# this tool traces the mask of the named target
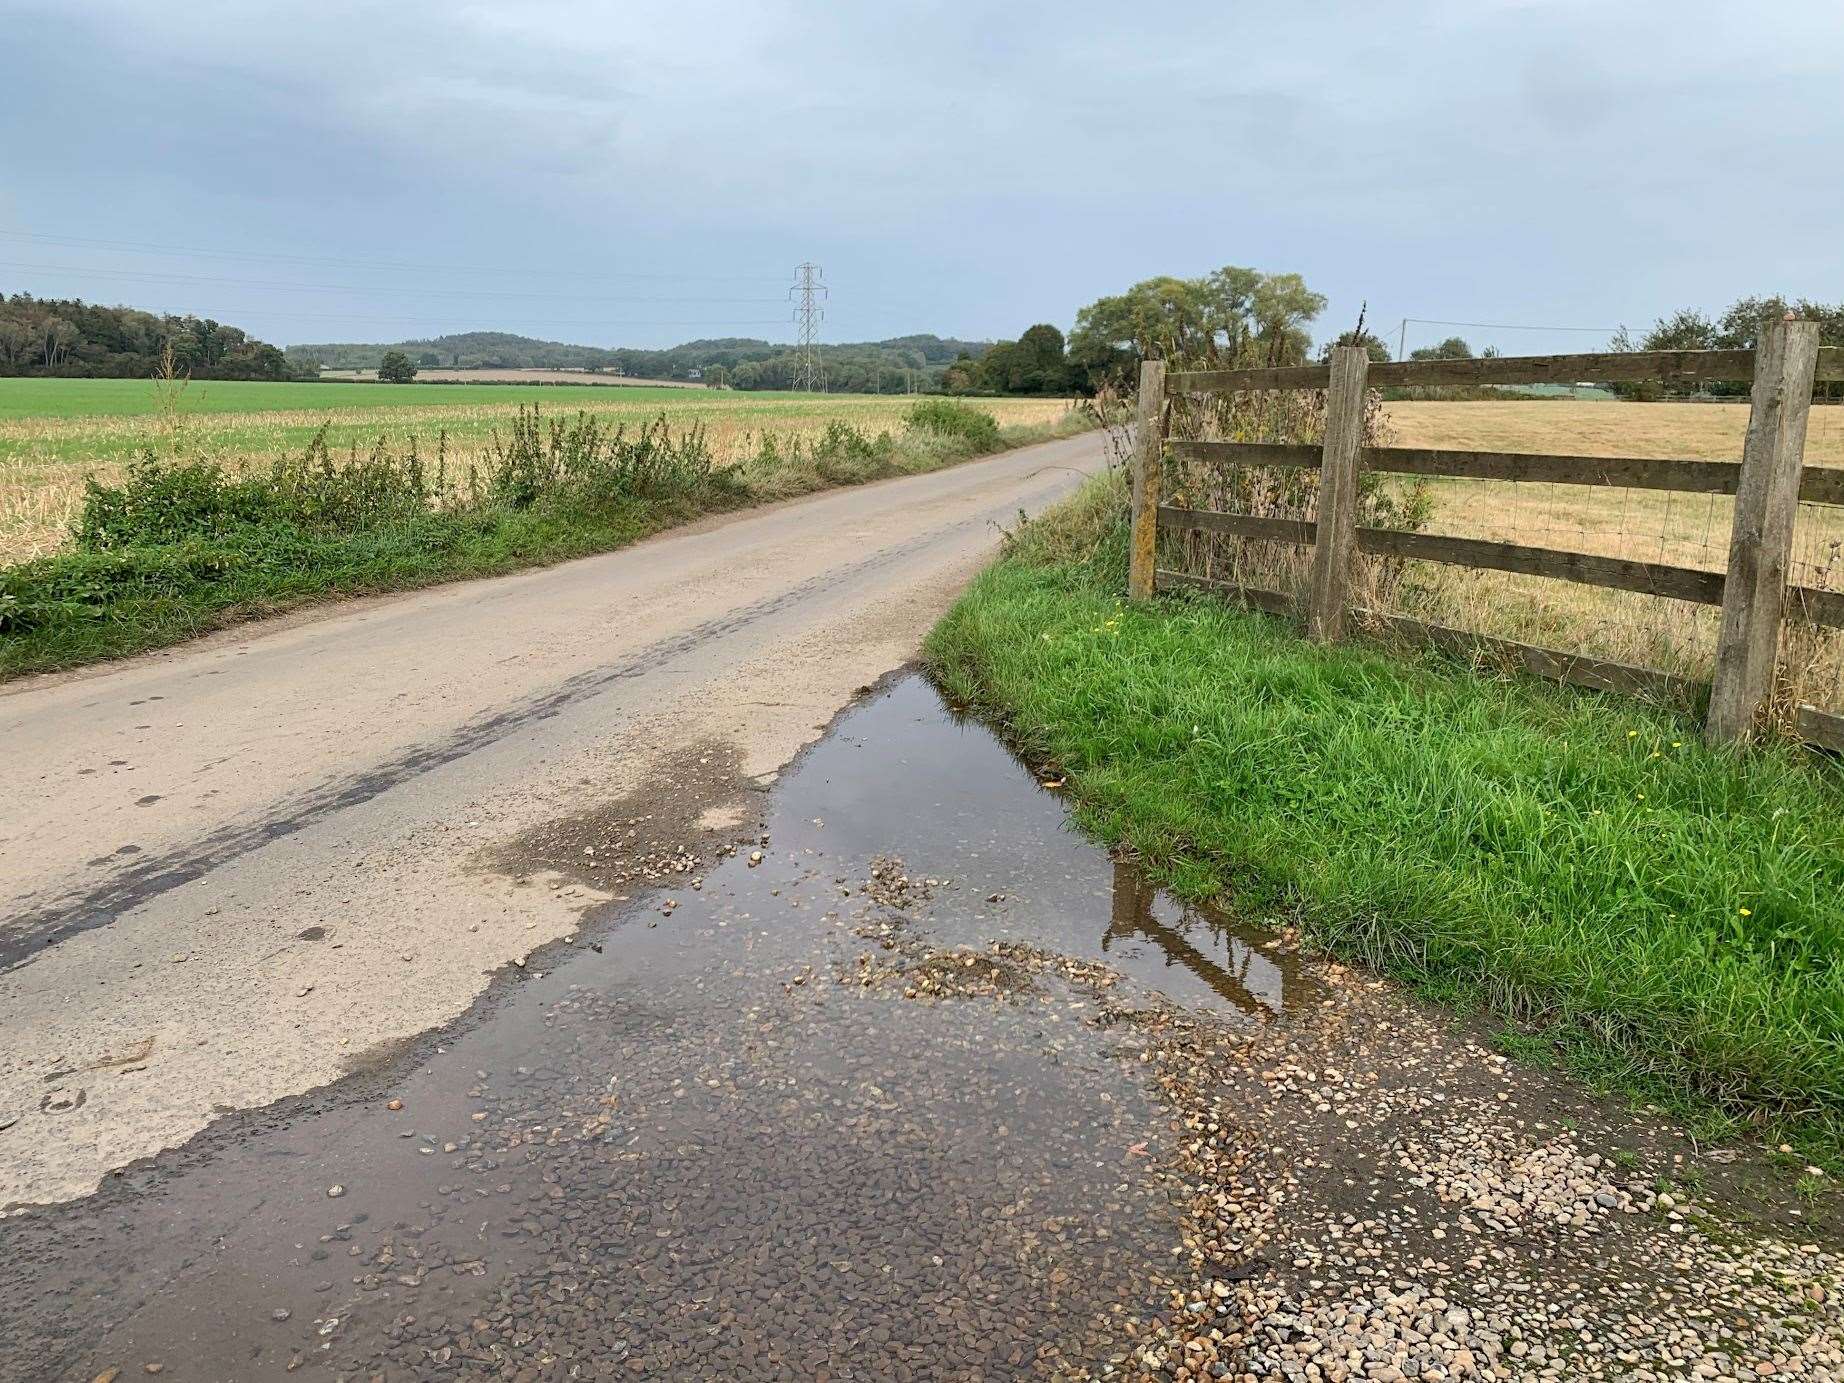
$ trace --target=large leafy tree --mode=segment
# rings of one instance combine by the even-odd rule
[[[1644,336],[1641,348],[1648,351],[1713,349],[1716,344],[1719,329],[1705,315],[1694,309],[1683,309],[1656,323]]]
[[[405,383],[413,381],[417,372],[417,367],[404,352],[392,350],[384,355],[378,368],[377,377],[381,382],[396,383]]]
[[[1325,298],[1309,289],[1299,274],[1267,274],[1241,266],[1226,266],[1199,278],[1158,277],[1140,282],[1122,294],[1101,298],[1079,312],[1067,346],[1070,366],[1078,384],[1089,388],[1130,374],[1140,358],[1156,356],[1179,361],[1238,364],[1299,363],[1311,348],[1307,327],[1325,307]]]
[[[1613,351],[1643,350],[1647,351],[1716,349],[1753,350],[1758,343],[1764,324],[1784,319],[1789,312],[1796,318],[1818,323],[1821,346],[1844,347],[1844,304],[1829,305],[1802,298],[1790,300],[1776,294],[1738,298],[1716,319],[1695,308],[1683,308],[1657,320],[1651,327],[1636,336],[1623,326],[1608,344]],[[1644,381],[1612,385],[1622,397],[1645,399],[1681,394],[1693,386]],[[1709,381],[1694,387],[1719,395],[1746,396],[1750,385],[1739,381]],[[1815,391],[1827,398],[1840,394],[1838,382],[1824,382]]]
[[[997,342],[979,359],[971,387],[999,393],[1058,394],[1067,392],[1070,386],[1070,375],[1063,333],[1051,324],[1037,324],[1026,330],[1016,342]]]

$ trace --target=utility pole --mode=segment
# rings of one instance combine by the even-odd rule
[[[1406,331],[1408,319],[1404,318],[1399,329],[1399,343],[1396,358],[1399,362],[1405,359]]]
[[[820,304],[829,294],[829,289],[822,284],[822,268],[810,262],[804,262],[796,267],[794,284],[789,291],[789,297],[795,302],[794,319],[798,327],[799,359],[796,375],[796,387],[807,392],[823,392],[825,387],[823,369],[820,364],[817,346],[818,324],[824,320],[824,308]]]

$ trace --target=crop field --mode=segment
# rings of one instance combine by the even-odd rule
[[[301,452],[323,425],[335,450],[368,449],[381,438],[399,449],[412,438],[430,459],[444,436],[449,466],[463,470],[509,427],[520,406],[537,403],[550,418],[586,412],[612,423],[640,425],[664,416],[675,430],[701,423],[718,458],[738,462],[759,453],[764,438],[811,440],[837,419],[868,433],[899,429],[914,398],[899,396],[756,393],[618,386],[578,389],[549,386],[417,384],[382,386],[324,383],[201,382],[187,386],[176,409],[163,411],[155,384],[136,380],[49,380],[0,378],[0,566],[59,549],[81,501],[86,476],[117,479],[127,462],[151,445],[164,456],[192,455],[238,467]],[[1055,399],[990,399],[978,403],[1004,426],[1051,423],[1068,411],[1068,402]]]

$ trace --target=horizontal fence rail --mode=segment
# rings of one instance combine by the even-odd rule
[[[1198,531],[1309,545],[1315,541],[1317,529],[1316,522],[1254,516],[1235,513],[1160,506],[1158,510],[1159,528],[1181,531]]]
[[[1839,753],[1844,753],[1844,715],[1828,712],[1808,704],[1802,704],[1797,708],[1794,723],[1801,738]]]
[[[1746,739],[1769,698],[1783,620],[1792,618],[1844,630],[1844,593],[1787,583],[1795,507],[1799,502],[1844,505],[1844,468],[1803,467],[1803,440],[1814,380],[1844,380],[1844,349],[1821,349],[1812,323],[1770,323],[1755,350],[1646,352],[1370,364],[1363,349],[1337,347],[1328,365],[1166,373],[1158,361],[1143,368],[1135,463],[1130,594],[1142,599],[1164,585],[1209,590],[1272,613],[1304,617],[1309,637],[1338,640],[1348,614],[1372,633],[1475,654],[1571,684],[1644,695],[1710,693],[1707,735],[1715,743]],[[1644,380],[1752,380],[1748,431],[1739,462],[1686,458],[1646,458],[1358,446],[1365,389],[1374,385],[1563,383]],[[1714,681],[1699,684],[1671,674],[1366,610],[1346,610],[1355,553],[1542,577],[1722,608]],[[1365,470],[1395,475],[1615,487],[1734,497],[1728,570],[1720,571],[1511,543],[1357,525],[1356,477]],[[1317,446],[1164,439],[1164,395],[1283,389],[1327,389],[1325,444]],[[1168,450],[1175,458],[1204,463],[1319,470],[1318,521],[1204,510],[1160,503],[1161,458]],[[1211,534],[1311,548],[1314,560],[1308,588],[1298,596],[1156,567],[1156,535],[1161,531]],[[1789,712],[1797,731],[1812,742],[1844,752],[1844,717],[1803,704]]]
[[[1644,458],[1418,448],[1364,447],[1359,454],[1362,467],[1367,471],[1414,476],[1616,487],[1688,493],[1731,495],[1738,493],[1741,469],[1739,462],[1686,458]],[[1170,445],[1171,454],[1180,459],[1219,464],[1315,469],[1321,465],[1321,449],[1313,446],[1178,440]],[[1844,504],[1844,467],[1808,467],[1802,473],[1799,491],[1800,502]]]
[[[1366,554],[1531,575],[1709,605],[1722,605],[1726,586],[1726,574],[1715,571],[1570,551],[1399,530],[1359,527],[1355,529],[1358,549]],[[1306,546],[1316,541],[1317,524],[1313,522],[1161,505],[1156,512],[1159,529],[1182,532],[1204,532]],[[1788,606],[1796,615],[1814,624],[1844,629],[1844,592],[1788,585]]]
[[[1749,382],[1754,378],[1755,350],[1689,350],[1392,362],[1370,365],[1366,374],[1371,387],[1604,383],[1608,382],[1695,381]],[[1330,365],[1173,372],[1167,377],[1167,392],[1188,395],[1246,391],[1329,388]],[[1844,348],[1819,348],[1812,378],[1817,381],[1844,380]]]
[[[1467,658],[1485,657],[1542,678],[1591,689],[1658,698],[1693,698],[1708,685],[1653,669],[1505,639],[1377,611],[1359,610],[1355,613],[1361,627],[1397,643],[1433,647]],[[1247,607],[1282,616],[1297,615],[1296,601],[1284,593],[1160,568],[1157,574],[1160,587],[1190,587],[1221,595]],[[1802,705],[1797,722],[1805,738],[1817,743],[1844,748],[1844,717]]]
[[[1362,527],[1357,529],[1358,549],[1369,554],[1560,579],[1582,584],[1713,605],[1722,604],[1725,579],[1721,572],[1492,541]]]
[[[1253,587],[1241,586],[1221,580],[1159,568],[1157,574],[1160,585],[1189,587],[1229,595],[1252,607],[1273,614],[1287,616],[1297,613],[1295,603],[1292,598],[1282,593]]]

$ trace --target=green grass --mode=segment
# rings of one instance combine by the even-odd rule
[[[1569,1070],[1747,1118],[1787,1120],[1836,1154],[1844,1124],[1844,779],[1806,751],[1778,744],[1741,757],[1705,750],[1692,723],[1627,700],[1518,680],[1488,680],[1441,658],[1407,659],[1358,646],[1312,647],[1284,621],[1178,595],[1138,608],[1121,602],[1124,542],[1112,496],[1094,487],[1063,513],[1029,526],[930,636],[927,657],[949,693],[986,708],[1008,726],[1024,752],[1067,775],[1080,821],[1106,839],[1132,847],[1181,892],[1296,917],[1311,941],[1509,1019],[1510,1047],[1553,1048]]]
[[[423,407],[570,401],[590,387],[596,390],[596,400],[658,402],[666,389],[613,385],[577,386],[502,384],[423,384],[383,385],[347,382],[196,381],[187,389],[188,412],[214,413]],[[0,377],[0,419],[150,416],[158,411],[155,389],[142,379],[73,379]],[[812,397],[799,395],[775,395],[776,399]]]

